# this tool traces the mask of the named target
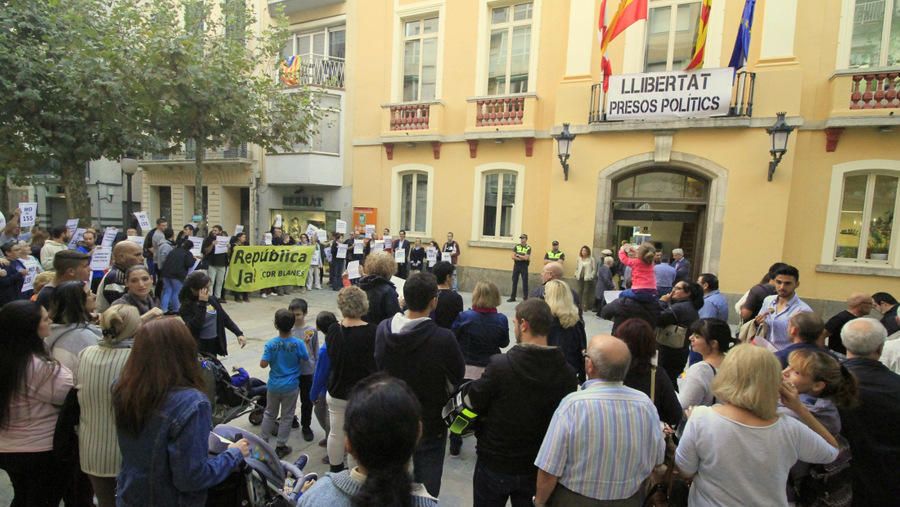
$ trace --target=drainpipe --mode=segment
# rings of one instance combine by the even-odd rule
[[[260,176],[258,160],[254,160],[251,167],[251,176],[249,192],[249,205],[248,244],[255,245],[259,237],[258,224],[259,215],[258,208],[259,197],[258,199],[258,184]]]

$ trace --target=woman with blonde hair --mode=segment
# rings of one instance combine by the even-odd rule
[[[472,308],[459,314],[452,324],[451,329],[456,336],[466,364],[465,381],[479,379],[493,354],[501,354],[501,350],[510,344],[508,321],[506,315],[497,311],[501,299],[499,290],[493,282],[486,280],[477,282],[472,294]],[[450,454],[455,457],[461,452],[462,438],[458,435],[450,433]]]
[[[584,323],[580,316],[571,291],[566,283],[560,280],[551,280],[544,285],[544,299],[549,306],[554,319],[547,339],[548,345],[560,347],[567,361],[576,371],[580,382],[585,381],[585,370],[583,353],[586,348],[586,333]]]
[[[691,412],[676,452],[675,463],[686,477],[694,476],[688,503],[693,506],[740,505],[750,502],[756,505],[788,506],[786,487],[789,470],[799,460],[811,463],[830,463],[838,456],[837,441],[799,400],[796,388],[782,382],[780,364],[773,354],[764,348],[744,344],[733,348],[725,357],[712,385],[718,404],[712,407],[695,407]],[[799,420],[776,414],[779,397],[785,405],[797,414]]]
[[[100,507],[113,507],[115,503],[116,478],[121,468],[122,459],[117,440],[112,397],[112,386],[119,377],[130,354],[135,335],[141,323],[140,313],[136,307],[129,305],[117,305],[110,308],[99,317],[102,336],[97,345],[90,346],[81,351],[77,386],[80,409],[79,444],[81,470],[88,475]]]

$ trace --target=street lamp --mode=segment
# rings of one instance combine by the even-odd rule
[[[564,179],[568,181],[568,173],[569,167],[568,160],[572,143],[576,136],[576,135],[569,132],[569,123],[563,123],[563,129],[561,133],[553,137],[557,141],[558,155],[560,162],[564,172]]]
[[[787,150],[788,140],[790,133],[795,129],[785,122],[785,112],[778,112],[776,121],[774,125],[766,129],[767,133],[770,135],[772,146],[770,152],[772,159],[769,164],[768,177],[768,181],[772,181],[775,170]]]
[[[136,159],[124,157],[120,161],[121,168],[127,177],[127,198],[125,224],[124,225],[127,229],[132,212],[132,178],[138,169],[138,162]]]

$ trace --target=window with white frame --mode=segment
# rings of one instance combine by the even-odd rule
[[[898,184],[900,173],[876,172],[851,172],[843,175],[837,221],[837,229],[834,243],[833,260],[841,262],[888,263],[890,258],[896,254],[892,251],[894,219],[898,204]]]
[[[299,57],[299,65],[301,84],[334,88],[343,88],[344,81],[345,37],[346,31],[344,25],[321,28],[311,31],[292,34],[281,50],[281,59],[286,62],[293,56]]]
[[[400,219],[399,228],[414,234],[425,234],[427,227],[428,195],[429,175],[423,171],[410,171],[399,174],[400,182]]]
[[[651,72],[683,70],[690,62],[696,40],[701,3],[699,0],[651,0],[646,27],[646,36],[644,62],[644,72]]]
[[[295,144],[293,147],[295,152],[313,152],[333,154],[340,154],[341,118],[341,96],[322,93],[317,96],[321,117],[316,127],[316,132],[312,134],[307,143]]]
[[[403,102],[410,102],[434,100],[436,95],[438,38],[439,20],[437,16],[420,19],[403,21]]]
[[[851,0],[853,9],[852,33],[850,47],[850,55],[849,64],[851,68],[886,67],[900,65],[900,0]]]
[[[517,173],[512,171],[495,171],[482,173],[483,183],[481,236],[487,238],[511,238],[513,234],[514,208],[516,199]]]
[[[528,91],[529,70],[531,53],[532,23],[533,5],[531,1],[490,8],[490,33],[487,92],[488,95],[499,95],[524,93]]]

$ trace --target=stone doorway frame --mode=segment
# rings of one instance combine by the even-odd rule
[[[702,178],[708,181],[708,202],[706,212],[703,245],[701,272],[718,273],[721,255],[728,173],[727,169],[705,158],[686,153],[672,151],[667,160],[661,160],[652,152],[635,155],[620,160],[599,171],[597,193],[597,206],[594,227],[594,250],[601,250],[609,247],[612,206],[612,185],[614,181],[627,176],[632,173],[659,166],[674,167]]]

